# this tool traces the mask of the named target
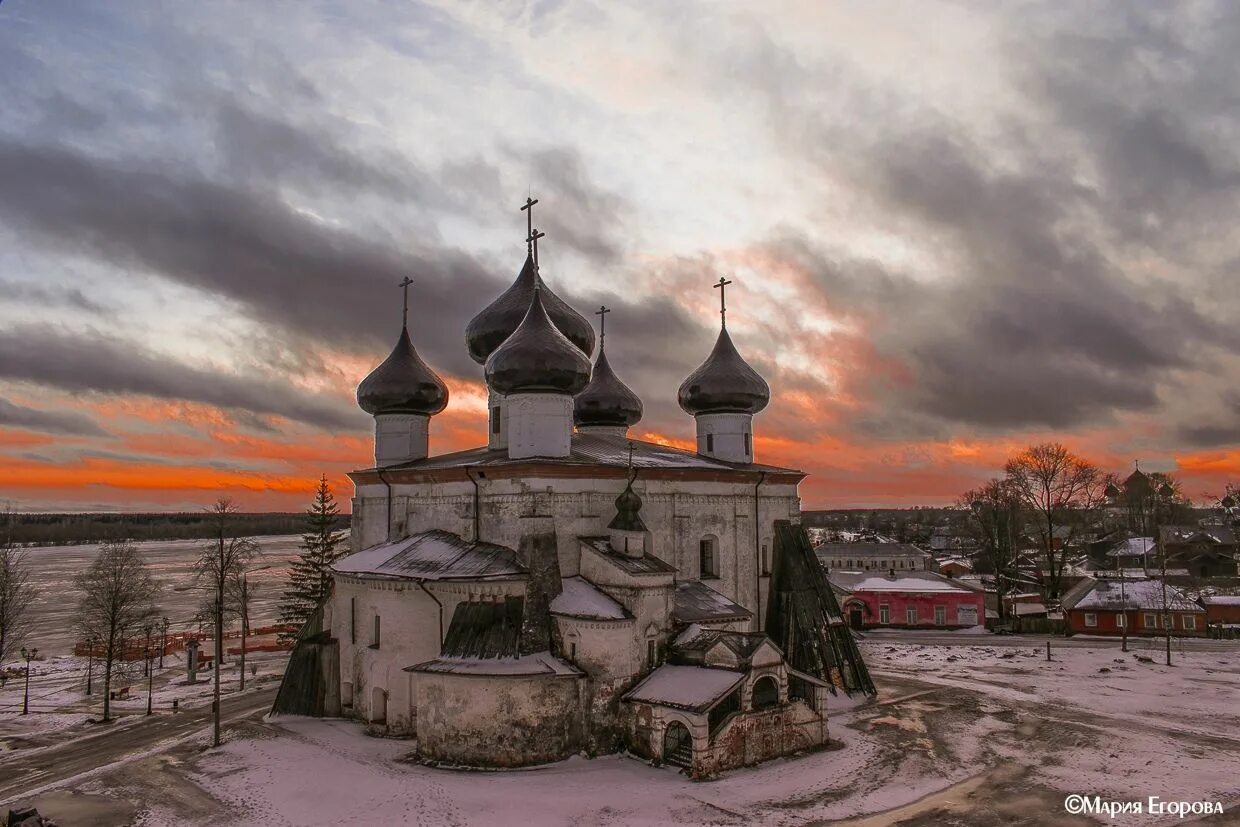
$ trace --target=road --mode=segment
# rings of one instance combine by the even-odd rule
[[[95,733],[58,745],[24,754],[20,751],[0,760],[0,809],[37,791],[62,784],[77,776],[94,770],[113,767],[132,757],[150,754],[173,746],[180,740],[210,726],[212,717],[210,704],[174,714],[162,714],[119,729],[103,728]],[[225,697],[222,701],[223,722],[228,723],[260,715],[269,710],[278,688],[272,687]]]
[[[862,639],[877,644],[886,642],[918,645],[1012,647],[1019,648],[1044,647],[1048,640],[1053,648],[1121,649],[1121,639],[1097,636],[1090,637],[1084,636],[1065,637],[1048,635],[1017,635],[971,634],[943,631],[868,630],[862,633]],[[1240,640],[1217,640],[1202,638],[1172,638],[1172,654],[1182,651],[1229,652],[1240,656]],[[1164,652],[1165,639],[1133,636],[1128,639],[1129,650],[1135,652]]]

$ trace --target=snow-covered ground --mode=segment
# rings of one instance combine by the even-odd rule
[[[1174,652],[1174,667],[1136,660],[1154,650],[1123,654],[1114,645],[1055,649],[1049,663],[1042,648],[992,645],[983,637],[970,646],[868,640],[861,645],[881,690],[877,703],[837,705],[831,716],[832,749],[724,774],[711,782],[691,782],[671,768],[656,768],[627,757],[578,758],[527,771],[484,773],[432,769],[406,761],[412,742],[367,737],[355,722],[286,718],[243,726],[218,751],[185,750],[94,780],[91,792],[115,800],[142,801],[143,825],[492,824],[748,824],[797,825],[841,821],[851,824],[1089,824],[1064,814],[1063,799],[1068,793],[1097,794],[1116,801],[1162,799],[1217,801],[1233,816],[1240,814],[1240,650]],[[1125,824],[1185,823],[1174,819],[1126,818]],[[157,792],[171,786],[179,792],[171,803]]]

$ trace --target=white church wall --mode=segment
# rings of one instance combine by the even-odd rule
[[[717,539],[718,578],[706,580],[712,588],[759,614],[758,597],[761,550],[755,547],[753,522],[754,484],[715,481],[642,479],[640,473],[634,487],[643,500],[642,517],[650,531],[649,553],[676,566],[678,580],[694,580],[700,577],[699,543],[705,536]],[[522,531],[522,517],[536,514],[554,517],[562,576],[579,575],[581,554],[577,536],[604,536],[615,513],[614,500],[624,488],[624,479],[571,478],[479,479],[479,527],[482,540],[517,549]],[[393,484],[393,521],[404,535],[438,527],[472,540],[474,531],[474,486],[467,480],[449,482]],[[361,548],[386,540],[386,488],[382,485],[359,486],[354,513],[354,533]],[[760,536],[770,537],[774,520],[799,520],[799,501],[794,484],[762,484],[759,500]],[[473,471],[475,478],[487,469]]]

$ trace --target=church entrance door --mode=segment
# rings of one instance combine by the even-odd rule
[[[687,728],[681,722],[673,721],[666,728],[663,740],[663,759],[665,763],[687,768],[692,765],[692,738]]]
[[[386,713],[387,695],[386,691],[379,687],[375,687],[372,692],[371,713],[370,719],[372,723],[386,723]]]

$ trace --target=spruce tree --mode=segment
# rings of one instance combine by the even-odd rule
[[[343,555],[344,532],[337,529],[338,507],[324,474],[320,480],[312,506],[307,512],[307,530],[302,539],[300,557],[291,564],[288,590],[284,591],[281,606],[281,622],[301,628],[326,596],[330,585],[332,564]]]

